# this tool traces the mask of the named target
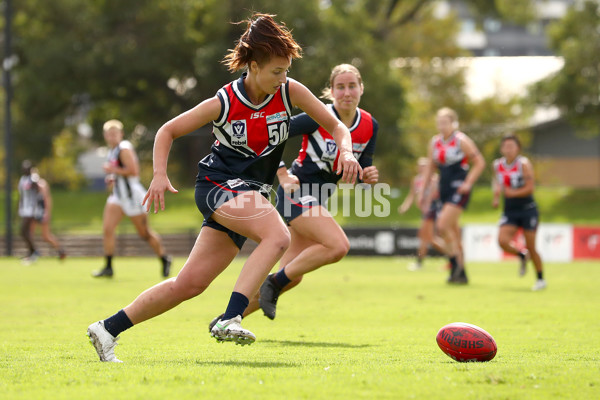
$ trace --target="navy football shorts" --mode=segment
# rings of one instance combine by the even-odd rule
[[[511,225],[522,228],[525,230],[536,230],[539,222],[539,215],[538,211],[536,207],[525,210],[511,211],[504,211],[502,215],[500,220],[499,225]]]

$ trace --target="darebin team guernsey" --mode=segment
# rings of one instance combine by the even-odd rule
[[[289,94],[289,80],[277,90],[275,94],[268,95],[261,104],[256,105],[251,102],[245,90],[243,81],[247,77],[245,72],[241,78],[226,85],[216,93],[221,103],[221,112],[217,120],[213,121],[213,133],[216,139],[211,148],[211,153],[199,162],[199,177],[212,176],[225,179],[238,178],[256,183],[271,185],[274,180],[284,147],[283,145],[288,137],[291,105]]]
[[[322,183],[336,183],[342,176],[336,174],[338,166],[339,150],[332,136],[307,114],[303,113],[291,119],[290,136],[303,135],[302,146],[298,156],[292,165],[291,171],[301,182]],[[349,130],[351,134],[353,154],[363,169],[371,165],[375,148],[378,123],[369,113],[358,107],[355,119]],[[328,104],[328,110],[339,119],[340,118],[332,104]]]
[[[524,181],[522,157],[518,156],[511,164],[507,164],[506,160],[504,157],[494,160],[493,166],[497,182],[500,186],[517,189],[524,186]],[[524,197],[506,198],[504,200],[504,207],[505,211],[514,211],[531,209],[537,206],[532,195],[529,195]]]
[[[448,184],[453,185],[453,182],[462,182],[465,178],[469,167],[467,157],[461,149],[461,141],[465,134],[456,130],[446,141],[441,134],[437,134],[432,140],[433,159],[440,170],[440,185]]]

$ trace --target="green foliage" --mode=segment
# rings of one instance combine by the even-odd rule
[[[158,263],[154,258],[116,258],[113,262],[116,274],[112,281],[93,280],[88,273],[101,265],[101,258],[71,258],[62,263],[45,257],[32,266],[23,267],[14,259],[0,259],[0,295],[2,327],[0,334],[2,398],[12,399],[71,399],[96,398],[141,399],[177,399],[222,398],[225,389],[247,399],[467,399],[597,399],[600,339],[593,305],[600,301],[597,286],[600,276],[597,263],[546,264],[548,290],[533,294],[529,289],[534,280],[531,271],[523,280],[517,277],[517,261],[468,264],[472,284],[465,288],[445,285],[444,260],[426,259],[424,271],[407,272],[408,260],[396,258],[348,258],[309,274],[299,287],[279,297],[277,319],[271,322],[259,312],[244,319],[243,325],[258,336],[255,344],[243,347],[216,343],[207,333],[207,322],[223,311],[244,259],[238,259],[199,296],[158,317],[123,332],[114,353],[125,363],[117,365],[100,363],[84,332],[89,324],[119,310],[147,288],[159,282]],[[447,323],[463,321],[479,325],[492,334],[499,348],[496,357],[488,363],[456,363],[441,352],[434,340],[438,330]],[[174,260],[174,274],[181,268],[184,259]]]
[[[597,1],[587,0],[579,7],[572,7],[564,18],[552,24],[548,30],[551,48],[560,56],[564,57],[564,65],[561,71],[536,85],[534,95],[537,101],[545,105],[555,105],[559,107],[562,113],[576,129],[577,133],[583,136],[594,136],[600,133],[600,84],[600,5]]]
[[[245,20],[255,11],[277,14],[277,20],[285,21],[304,50],[304,58],[293,63],[290,76],[300,81],[318,95],[327,84],[331,68],[340,63],[351,63],[360,68],[366,85],[361,107],[373,114],[381,125],[375,160],[385,180],[407,184],[414,159],[422,154],[424,139],[420,136],[438,107],[445,105],[466,109],[463,72],[444,60],[465,54],[456,45],[455,36],[460,26],[452,14],[441,20],[433,14],[435,2],[426,0],[380,1],[214,0],[193,1],[143,0],[125,6],[117,0],[83,2],[72,0],[55,0],[41,7],[39,0],[24,0],[16,6],[14,27],[20,63],[15,70],[15,106],[16,158],[40,159],[49,155],[53,137],[66,129],[75,131],[78,124],[85,122],[92,126],[96,142],[101,144],[101,125],[107,119],[120,118],[135,141],[145,171],[150,164],[154,133],[162,123],[211,96],[224,84],[238,76],[230,74],[220,61],[246,27],[229,23]],[[194,134],[176,141],[172,151],[170,172],[175,183],[192,181],[198,159],[207,153],[212,140],[209,126]],[[497,0],[493,7],[501,17],[522,11],[515,1]],[[421,67],[399,70],[395,62],[399,57],[419,60]],[[298,150],[296,146],[287,146],[286,159],[292,158]],[[486,10],[482,2],[475,2],[475,8]]]
[[[76,142],[77,139],[73,133],[67,130],[63,130],[59,135],[53,137],[52,142],[52,152],[50,157],[44,159],[39,163],[38,168],[41,176],[52,186],[56,186],[72,190],[80,189],[85,182],[85,178],[78,172],[77,163],[77,156],[80,150]]]

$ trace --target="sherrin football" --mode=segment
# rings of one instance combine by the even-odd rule
[[[477,326],[471,324],[459,322],[455,322],[442,327],[439,331],[436,337],[437,344],[443,352],[456,361],[463,362],[478,361],[480,362],[492,360],[495,356],[497,351],[497,346],[495,341],[491,335],[483,329]]]

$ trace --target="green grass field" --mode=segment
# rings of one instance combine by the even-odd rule
[[[349,258],[308,275],[302,285],[280,298],[277,320],[271,321],[257,313],[245,319],[244,326],[258,335],[255,345],[242,347],[230,343],[218,344],[207,333],[207,322],[223,311],[243,260],[239,258],[204,294],[163,315],[123,333],[115,352],[124,364],[100,363],[84,332],[89,324],[124,307],[140,292],[160,280],[158,262],[151,258],[116,258],[114,280],[93,280],[88,273],[101,265],[102,259],[68,259],[63,263],[45,258],[30,266],[22,266],[17,259],[0,258],[0,399],[192,399],[207,398],[270,399],[589,399],[600,398],[600,290],[600,264],[588,262],[547,265],[548,290],[532,293],[533,274],[518,278],[516,263],[470,264],[471,285],[463,288],[445,285],[441,259],[427,260],[424,271],[407,272],[408,259]],[[496,338],[499,354],[488,363],[456,363],[440,351],[434,339],[441,326],[458,320],[482,326]],[[184,260],[176,259],[175,270],[179,269]]]

